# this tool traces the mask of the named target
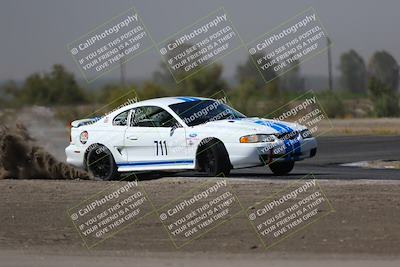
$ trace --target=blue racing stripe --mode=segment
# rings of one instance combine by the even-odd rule
[[[274,121],[275,124],[285,129],[287,133],[289,133],[293,132],[293,129],[281,123],[275,122]]]
[[[258,120],[254,122],[258,124],[271,127],[272,128],[279,132],[279,134],[289,134],[293,132],[294,131],[291,127],[287,126],[284,124],[279,122],[275,122]],[[296,155],[300,155],[301,153],[300,141],[296,139],[292,140],[284,140],[285,150],[285,154],[287,154],[286,159],[289,160],[292,153]]]
[[[190,99],[185,97],[177,97],[177,99],[182,100],[185,102],[191,102],[194,101]]]
[[[285,154],[291,153],[292,151],[292,145],[290,140],[284,140],[285,148]]]
[[[119,163],[117,163],[118,168],[119,167],[128,166],[141,166],[156,165],[160,165],[179,164],[193,164],[194,161],[192,160],[176,160],[174,161],[156,161],[138,162]]]
[[[283,133],[282,130],[283,128],[273,123],[260,120],[256,121],[254,123],[265,126],[268,126],[274,129],[279,133]]]
[[[294,143],[295,151],[293,152],[297,155],[301,154],[301,150],[300,141],[296,139]]]
[[[200,100],[192,97],[177,97],[177,99],[182,100],[186,102],[194,102]]]
[[[285,141],[286,153],[292,153],[296,155],[302,154],[301,153],[300,141],[296,139],[288,141],[290,142]],[[284,128],[287,132],[289,134],[293,132],[293,130],[291,127],[287,126],[282,123],[275,123],[278,125]]]

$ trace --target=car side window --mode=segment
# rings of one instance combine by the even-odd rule
[[[163,109],[159,107],[155,106],[145,106],[136,108],[134,113],[131,117],[131,126],[134,127],[173,127],[180,124],[176,120],[170,113]]]
[[[121,113],[114,117],[113,121],[113,125],[116,126],[126,126],[127,124],[128,114],[129,116],[129,110],[125,111]]]

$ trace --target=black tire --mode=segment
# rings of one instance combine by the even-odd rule
[[[90,148],[87,154],[86,161],[86,167],[89,174],[92,178],[104,180],[109,180],[118,179],[119,175],[115,161],[112,154],[105,146],[97,145]]]
[[[274,175],[283,175],[287,174],[293,170],[295,163],[294,161],[275,161],[277,162],[272,162],[269,166]]]
[[[206,173],[206,176],[216,176],[222,174],[227,177],[230,173],[231,167],[228,154],[223,143],[219,140],[213,139],[205,144],[200,146],[197,152],[196,157],[198,161],[198,165],[201,171]]]

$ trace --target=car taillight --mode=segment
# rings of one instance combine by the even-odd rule
[[[80,135],[80,141],[82,144],[86,144],[88,140],[88,133],[87,131],[83,131]]]
[[[69,122],[67,126],[69,129],[69,140],[71,144],[72,141],[71,130],[72,126],[72,122]]]

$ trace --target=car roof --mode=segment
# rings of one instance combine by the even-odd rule
[[[167,97],[157,98],[140,101],[135,104],[137,104],[144,105],[142,104],[149,105],[159,105],[168,106],[174,104],[186,102],[192,102],[202,100],[212,100],[209,98],[198,97],[184,96],[176,96],[174,97]]]
[[[202,100],[212,100],[214,99],[200,97],[182,96],[177,96],[173,97],[167,97],[157,98],[140,101],[127,105],[123,105],[123,106],[112,111],[108,113],[107,114],[107,115],[114,116],[120,113],[135,107],[147,105],[152,106],[152,105],[157,106],[159,106],[165,108],[173,104],[188,102],[192,102]]]

